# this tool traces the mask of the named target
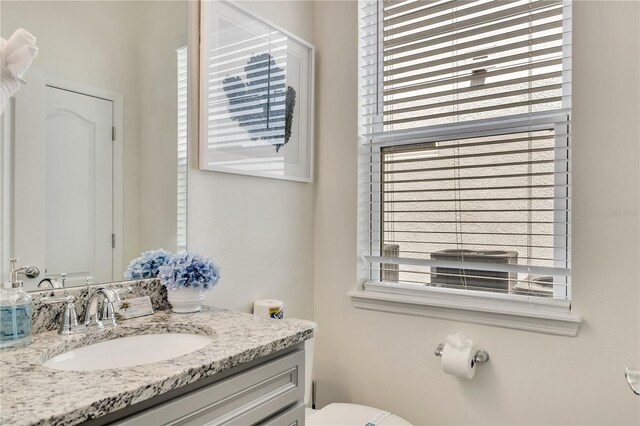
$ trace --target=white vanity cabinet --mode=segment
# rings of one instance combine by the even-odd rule
[[[168,393],[93,420],[90,424],[108,424],[121,426],[162,425],[274,425],[304,425],[304,346],[299,345],[287,350],[237,366],[227,371],[174,390]]]

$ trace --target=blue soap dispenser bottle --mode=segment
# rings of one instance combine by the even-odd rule
[[[16,266],[17,259],[13,258],[10,261],[11,268],[10,269],[9,282],[4,284],[0,291],[0,348],[31,344],[32,312],[32,297],[23,289],[23,282],[18,280]]]

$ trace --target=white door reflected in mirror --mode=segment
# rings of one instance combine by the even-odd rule
[[[92,276],[100,282],[112,281],[112,209],[112,151],[113,102],[78,93],[47,87],[46,92],[47,109],[46,114],[45,160],[46,164],[45,247],[44,266],[47,274],[59,274],[65,271],[70,282]],[[66,189],[75,188],[74,192]]]
[[[25,287],[31,291],[43,277],[67,273],[66,285],[82,285],[87,276],[94,276],[98,282],[112,281],[114,263],[112,245],[114,199],[113,182],[114,173],[122,173],[120,166],[114,169],[112,130],[114,123],[114,100],[99,98],[90,93],[100,90],[88,88],[83,92],[47,85],[45,74],[34,75],[31,84],[18,94],[15,101],[17,110],[32,108],[30,112],[15,116],[15,131],[19,134],[33,133],[37,137],[21,138],[21,143],[15,145],[15,195],[14,220],[14,232],[15,250],[42,270],[43,275],[34,279],[26,279]],[[120,164],[117,158],[114,165]]]

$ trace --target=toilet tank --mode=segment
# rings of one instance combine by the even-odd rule
[[[305,406],[310,406],[311,402],[312,391],[314,354],[315,338],[317,332],[318,324],[312,321],[295,319],[295,321],[307,324],[313,328],[313,337],[305,341],[305,389],[304,402]]]

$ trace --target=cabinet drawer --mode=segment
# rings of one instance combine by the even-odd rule
[[[304,403],[300,402],[298,404],[271,418],[260,424],[262,426],[305,426],[305,408]]]
[[[128,426],[137,425],[249,425],[258,423],[304,399],[304,350],[297,350],[289,354],[230,377],[166,402],[124,419],[115,424]]]

